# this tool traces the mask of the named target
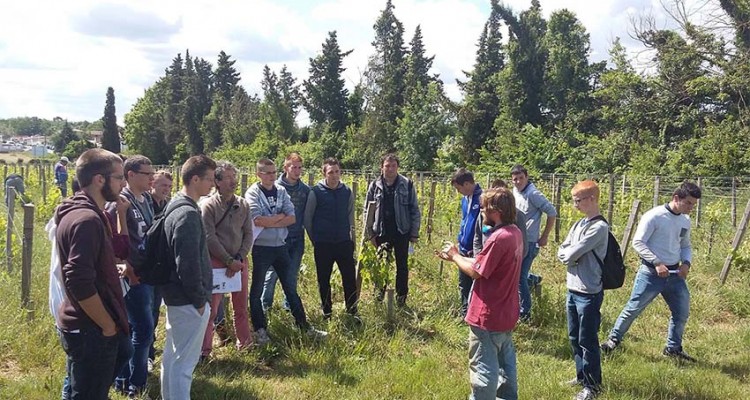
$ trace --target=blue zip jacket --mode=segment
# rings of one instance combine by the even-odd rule
[[[462,218],[458,235],[459,249],[463,255],[473,255],[473,246],[476,222],[480,212],[480,197],[482,193],[482,190],[479,184],[476,184],[472,196],[463,196],[461,203]]]

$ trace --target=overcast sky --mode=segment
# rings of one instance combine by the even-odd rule
[[[57,116],[71,120],[95,120],[102,117],[107,86],[115,89],[118,123],[123,125],[123,116],[143,93],[164,71],[175,55],[189,49],[191,55],[202,57],[215,64],[218,52],[224,50],[238,61],[235,65],[241,73],[241,84],[251,93],[260,92],[261,70],[266,63],[277,72],[285,63],[299,82],[307,77],[309,59],[319,51],[328,31],[336,30],[342,50],[355,50],[345,60],[345,76],[350,86],[358,82],[372,51],[373,25],[386,0],[129,0],[125,1],[77,0],[28,0],[4,2],[0,16],[0,117],[36,116],[50,119]],[[405,43],[409,42],[417,25],[421,25],[428,55],[436,55],[432,72],[439,73],[450,96],[457,101],[461,96],[454,82],[473,66],[478,37],[490,11],[490,0],[393,0],[396,15],[405,25]],[[605,60],[612,41],[617,36],[635,55],[641,48],[629,37],[630,17],[651,14],[662,27],[668,21],[658,0],[540,0],[546,17],[555,10],[566,8],[574,12],[591,34],[592,61]],[[505,0],[517,13],[528,8],[532,0]]]

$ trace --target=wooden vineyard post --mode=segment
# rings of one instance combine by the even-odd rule
[[[308,175],[308,186],[312,187],[314,183],[314,174],[313,172],[309,172]]]
[[[559,215],[559,213],[561,202],[561,190],[563,183],[563,178],[558,178],[555,182],[555,208]],[[559,217],[555,220],[555,242],[559,244],[559,237],[561,221]]]
[[[702,212],[702,201],[699,197],[699,199],[697,199],[697,205],[695,224],[696,224],[696,228],[700,227],[700,224]],[[698,177],[697,183],[698,187],[702,189],[703,191],[702,184],[702,177]]]
[[[736,211],[737,201],[737,178],[733,176],[732,180],[731,191],[731,217],[732,225],[735,229],[737,226],[737,215]]]
[[[8,208],[7,214],[6,235],[6,243],[5,247],[6,257],[6,266],[8,273],[12,273],[12,240],[14,220],[15,196],[15,192],[14,188],[10,187],[5,189]]]
[[[22,305],[25,309],[29,309],[30,302],[31,280],[32,255],[33,241],[33,226],[35,206],[32,204],[24,204],[23,207],[24,214],[22,252],[22,270],[21,299]]]
[[[659,200],[660,182],[660,178],[659,176],[655,176],[654,183],[654,187],[653,206],[655,207],[659,205]]]
[[[434,207],[435,198],[436,192],[436,188],[437,182],[432,181],[430,186],[429,203],[428,210],[427,233],[428,243],[431,243],[433,227]]]
[[[629,215],[627,224],[623,236],[623,240],[619,243],[621,243],[621,247],[623,259],[625,258],[627,251],[629,247],[629,243],[632,237],[633,229],[637,215],[639,211],[641,201],[639,199],[635,199],[634,201]]]
[[[240,186],[241,190],[240,195],[243,196],[244,196],[248,186],[248,174],[244,173],[242,173],[241,176],[241,182]]]
[[[727,256],[724,263],[720,276],[720,281],[723,286],[727,278],[730,269],[734,254],[739,247],[745,234],[748,223],[748,219],[750,218],[750,199],[746,206],[740,225],[735,234],[730,252]]]

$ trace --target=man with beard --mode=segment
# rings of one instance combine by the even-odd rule
[[[127,315],[112,245],[112,228],[104,211],[106,201],[117,201],[124,182],[124,173],[122,159],[114,153],[98,148],[88,150],[79,157],[76,166],[76,177],[82,188],[72,198],[64,200],[54,214],[57,225],[56,242],[62,267],[65,296],[61,304],[57,323],[62,346],[67,355],[67,367],[70,380],[70,399],[107,399],[109,388],[116,374],[132,354]]]
[[[475,258],[463,257],[456,245],[448,243],[438,255],[442,259],[454,262],[462,272],[474,279],[465,321],[469,326],[469,357],[471,400],[518,399],[517,373],[515,349],[512,340],[512,332],[516,325],[519,314],[519,297],[517,293],[517,284],[520,274],[523,248],[521,231],[515,226],[515,204],[513,194],[507,188],[494,188],[486,191],[479,197],[484,223],[491,227],[491,233],[480,253]]]

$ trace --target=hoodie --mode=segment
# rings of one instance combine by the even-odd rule
[[[90,319],[80,306],[79,301],[87,299],[94,295],[98,294],[105,308],[115,323],[119,331],[129,335],[129,326],[112,243],[112,231],[108,220],[103,211],[99,209],[95,201],[84,192],[78,192],[71,198],[65,199],[55,212],[55,221],[57,225],[55,236],[56,244],[60,258],[63,284],[66,297],[60,305],[58,326],[63,330],[70,331],[88,328],[99,328],[94,321]]]

